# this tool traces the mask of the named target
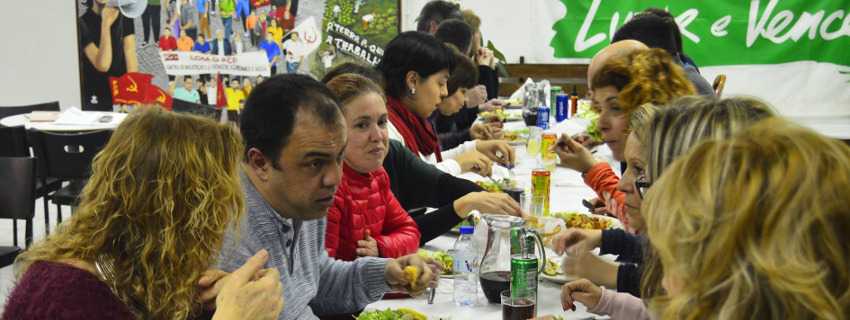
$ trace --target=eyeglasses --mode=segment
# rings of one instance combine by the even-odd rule
[[[645,193],[651,185],[651,183],[646,181],[646,177],[644,176],[639,176],[635,182],[635,185],[637,192],[641,199],[643,199]]]

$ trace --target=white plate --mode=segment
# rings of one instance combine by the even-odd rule
[[[622,224],[618,219],[610,217],[603,215],[590,214],[578,212],[576,212],[576,213],[588,216],[601,218],[606,219],[611,221],[611,228],[623,228]],[[562,211],[566,213],[574,212],[575,211]],[[555,212],[553,212],[553,218]]]
[[[551,276],[541,272],[538,276],[542,279],[556,283],[563,284],[570,281],[578,280],[577,276],[564,274],[562,269],[558,271],[562,272],[555,276]],[[600,257],[601,259],[609,261],[614,262],[617,256],[611,254],[599,255],[599,248],[597,248],[593,250],[592,249],[591,253]],[[547,248],[547,258],[550,258],[549,253],[552,252],[552,256],[560,259],[561,261],[558,267],[560,269],[563,262],[563,258],[558,256],[554,255],[554,252]]]
[[[578,278],[571,275],[559,274],[555,276],[550,276],[544,273],[540,273],[539,277],[548,281],[560,284],[564,284],[570,281],[578,280]]]
[[[514,140],[510,141],[505,141],[510,145],[517,146],[521,145],[525,145],[526,144],[526,140]]]

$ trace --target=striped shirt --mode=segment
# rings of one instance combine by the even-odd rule
[[[369,303],[379,300],[387,292],[392,292],[384,277],[384,270],[388,259],[366,257],[350,262],[339,261],[328,257],[324,244],[326,227],[326,218],[311,220],[301,220],[287,219],[278,214],[263,198],[243,172],[242,176],[248,211],[240,222],[240,239],[230,229],[225,235],[220,264],[222,270],[230,272],[238,268],[259,250],[266,249],[269,253],[269,260],[265,267],[277,269],[280,273],[285,305],[278,319],[315,319],[319,316],[352,312],[363,308]]]

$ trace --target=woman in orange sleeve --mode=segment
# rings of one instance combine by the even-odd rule
[[[603,140],[613,152],[613,159],[623,162],[627,133],[627,121],[633,109],[645,103],[660,105],[680,96],[695,95],[696,91],[685,75],[683,69],[674,62],[669,54],[659,49],[643,49],[634,51],[626,55],[610,58],[590,79],[593,86],[592,108],[600,114],[597,125],[603,136]],[[610,213],[617,217],[629,232],[636,233],[630,226],[625,210],[624,194],[617,190],[618,177],[607,162],[597,162],[589,150],[564,133],[559,140],[555,150],[559,156],[561,165],[582,173],[585,183],[595,191]]]

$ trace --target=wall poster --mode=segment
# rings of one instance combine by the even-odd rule
[[[216,93],[221,85],[226,96],[226,108],[237,111],[255,84],[270,76],[283,73],[300,73],[320,77],[334,65],[354,60],[376,65],[380,59],[385,45],[398,33],[399,0],[337,0],[315,1],[287,0],[77,0],[78,32],[82,105],[83,110],[119,110],[121,101],[139,101],[125,96],[151,97],[162,105],[165,100],[162,95],[199,104],[216,105]]]

